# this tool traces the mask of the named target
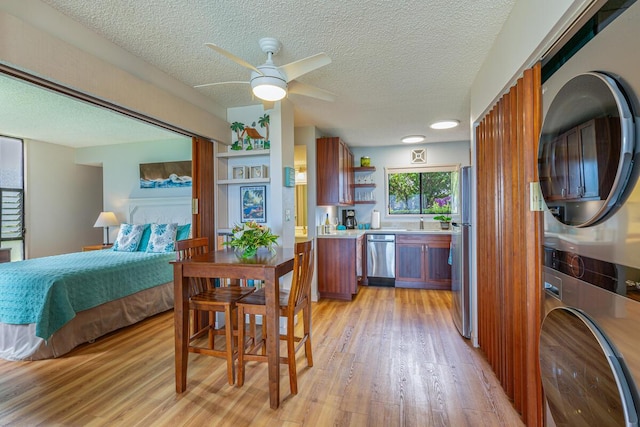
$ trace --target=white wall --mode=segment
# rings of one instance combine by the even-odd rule
[[[377,187],[373,190],[376,205],[369,204],[355,205],[358,223],[371,223],[371,214],[374,209],[381,213],[381,222],[386,223],[401,224],[406,223],[415,228],[419,225],[416,218],[401,220],[386,216],[385,195],[385,167],[437,166],[442,165],[456,165],[465,166],[471,164],[469,140],[459,142],[450,142],[419,144],[410,144],[399,146],[392,146],[369,148],[356,147],[351,149],[354,155],[354,166],[360,166],[360,156],[369,156],[371,160],[371,165],[376,167],[373,177]],[[426,148],[426,164],[411,164],[411,150]]]
[[[83,245],[98,244],[103,243],[103,228],[92,228],[102,208],[102,168],[75,164],[75,154],[72,148],[31,140],[25,140],[25,192],[26,258],[33,258],[80,251]]]
[[[75,161],[79,164],[101,164],[104,177],[104,210],[113,211],[121,222],[129,221],[126,200],[132,198],[153,198],[192,197],[192,187],[177,188],[143,189],[139,188],[139,164],[169,161],[178,161],[191,160],[191,139],[187,138],[177,137],[174,141],[145,142],[95,147],[80,148],[75,151]],[[118,228],[113,226],[110,232],[110,241],[114,240],[117,235]]]

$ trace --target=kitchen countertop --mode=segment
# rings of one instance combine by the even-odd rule
[[[443,234],[448,235],[452,234],[452,230],[428,229],[423,230],[417,229],[387,228],[381,228],[383,229],[355,230],[343,230],[333,231],[329,234],[322,234],[315,236],[318,238],[357,238],[365,234],[410,234],[414,235],[419,234],[436,234],[441,235]]]

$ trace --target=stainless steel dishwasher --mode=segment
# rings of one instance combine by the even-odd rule
[[[395,234],[367,234],[367,279],[369,285],[386,286],[395,286]]]

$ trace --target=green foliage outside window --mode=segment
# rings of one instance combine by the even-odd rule
[[[453,171],[395,172],[386,174],[388,178],[389,214],[392,215],[448,214],[452,212],[451,201],[454,175]]]

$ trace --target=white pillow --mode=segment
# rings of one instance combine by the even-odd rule
[[[120,227],[115,243],[114,241],[113,249],[114,251],[135,252],[138,246],[144,229],[144,225],[138,225],[123,223]]]
[[[170,252],[175,251],[175,245],[178,225],[176,222],[171,224],[151,224],[151,235],[147,247],[146,252],[152,252],[156,253],[163,252]]]

